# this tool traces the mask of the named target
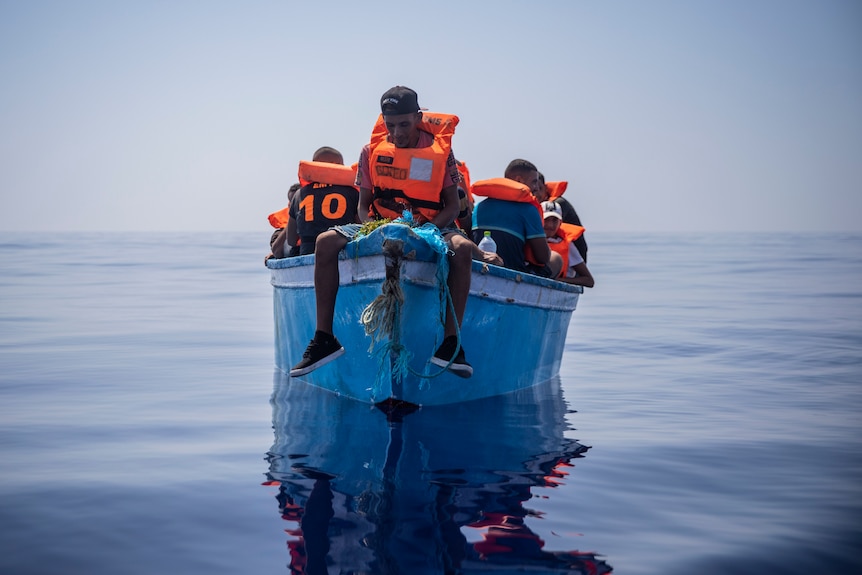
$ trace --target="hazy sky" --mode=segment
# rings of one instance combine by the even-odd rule
[[[469,166],[474,180],[500,176],[509,160],[520,156],[536,163],[549,180],[569,180],[568,199],[576,206],[588,230],[862,231],[862,0],[625,0],[370,2],[166,0],[0,0],[0,230],[260,230],[268,237],[267,214],[283,207],[299,163],[322,145],[335,146],[354,162],[377,116],[380,94],[397,83],[416,89],[423,107],[461,117],[453,149]]]

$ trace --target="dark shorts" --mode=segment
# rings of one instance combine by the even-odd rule
[[[335,231],[344,237],[349,241],[352,241],[356,236],[362,227],[362,224],[354,223],[349,224],[339,225],[330,228]]]
[[[470,239],[468,235],[460,228],[456,225],[453,224],[441,229],[440,228],[440,232],[443,237],[448,239],[448,234],[456,233],[468,239]]]

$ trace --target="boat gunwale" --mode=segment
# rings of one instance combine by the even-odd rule
[[[473,260],[471,267],[473,274],[488,275],[520,283],[531,284],[573,294],[582,294],[584,290],[583,286],[574,285],[548,278],[541,277],[527,272],[522,272],[483,262]],[[307,255],[290,257],[278,259],[270,258],[266,263],[266,267],[272,271],[310,266],[314,266],[315,254]],[[361,260],[374,257],[381,257],[380,252],[371,252],[359,255],[350,255],[343,249],[339,255],[339,261],[352,260]],[[432,259],[404,257],[404,261],[414,261],[434,263]]]

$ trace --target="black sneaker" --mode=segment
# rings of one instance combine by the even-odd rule
[[[433,364],[442,367],[448,367],[448,370],[455,375],[465,378],[471,377],[473,373],[472,366],[466,361],[463,347],[458,347],[457,336],[448,336],[443,341],[430,361]],[[450,366],[450,359],[452,362]]]
[[[344,354],[345,350],[338,340],[332,335],[317,331],[303,354],[303,359],[290,370],[289,374],[292,378],[304,375],[334,360]]]

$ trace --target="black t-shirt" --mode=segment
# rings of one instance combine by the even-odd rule
[[[318,235],[334,226],[357,222],[359,194],[356,189],[350,186],[311,183],[298,190],[292,199],[289,210],[290,217],[296,220],[297,233],[301,241],[301,255],[313,253],[316,241]]]

